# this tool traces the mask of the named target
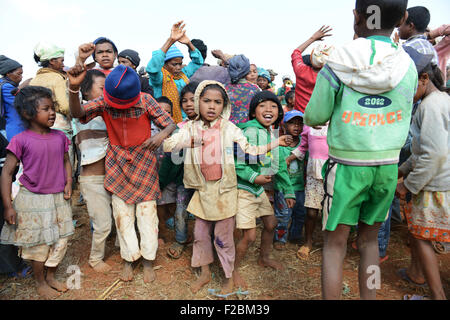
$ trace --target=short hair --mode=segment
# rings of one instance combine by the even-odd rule
[[[180,97],[180,102],[182,101],[185,94],[189,92],[195,94],[197,88],[199,84],[199,82],[193,81],[194,82],[190,82],[181,90]]]
[[[199,50],[204,60],[206,59],[207,55],[207,47],[205,43],[202,40],[198,39],[192,39],[191,42],[194,46],[195,47]]]
[[[408,17],[406,23],[413,23],[415,27],[416,30],[421,33],[425,32],[431,19],[429,10],[425,7],[421,6],[415,6],[417,7],[412,7],[407,9],[408,13]]]
[[[408,5],[408,0],[356,0],[356,4],[355,8],[358,13],[363,15],[367,20],[371,14],[367,13],[367,9],[371,6],[376,6],[380,8],[381,20],[381,29],[386,30],[393,29],[399,22],[404,16]]]
[[[84,79],[80,86],[80,90],[82,94],[82,96],[84,100],[88,100],[87,96],[91,90],[94,82],[95,77],[101,77],[106,78],[105,74],[101,72],[102,71],[95,69],[91,69],[93,70],[88,70]]]
[[[30,127],[30,122],[29,118],[33,119],[37,114],[37,109],[39,105],[39,101],[44,98],[52,99],[52,92],[50,89],[40,86],[27,86],[20,90],[14,89],[11,93],[15,95],[14,106],[22,121],[25,127],[28,128]]]
[[[291,89],[290,91],[285,94],[285,98],[286,102],[291,98],[295,97],[295,90]]]
[[[421,74],[427,73],[431,82],[434,84],[439,91],[445,91],[445,84],[443,74],[438,65],[437,65],[432,62],[430,62],[419,75],[419,78]]]
[[[165,103],[169,105],[170,105],[172,111],[173,107],[173,104],[171,100],[167,97],[166,96],[162,96],[158,98],[155,100],[159,103]]]

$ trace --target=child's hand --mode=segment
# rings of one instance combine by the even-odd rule
[[[72,194],[72,182],[70,179],[66,184],[64,190],[64,198],[65,200],[69,200],[71,198]]]
[[[288,208],[292,209],[295,205],[296,201],[295,199],[286,199],[286,202],[288,206]]]
[[[212,50],[212,52],[211,52],[214,57],[218,59],[222,59],[224,55],[222,51],[220,50]]]
[[[95,45],[92,43],[87,43],[79,46],[78,51],[78,59],[77,64],[79,64],[82,66],[84,66],[84,64],[88,57],[90,57],[95,51]]]
[[[407,193],[410,191],[405,187],[404,182],[402,182],[397,184],[396,193],[397,197],[399,197],[401,199],[405,198]]]
[[[142,146],[143,148],[147,148],[151,151],[155,151],[160,147],[164,140],[164,136],[163,138],[162,136],[158,134],[154,136],[144,142]]]
[[[279,146],[287,147],[288,146],[293,143],[293,139],[291,135],[284,135],[280,137],[279,138]]]
[[[323,38],[326,37],[332,36],[333,35],[328,32],[331,32],[333,30],[330,26],[326,26],[324,25],[316,32],[311,36],[311,39],[315,41],[323,41]]]
[[[260,185],[264,185],[271,182],[272,180],[272,176],[263,175],[259,175],[254,181],[255,184]]]
[[[4,214],[4,218],[7,223],[11,225],[15,225],[16,223],[16,215],[17,215],[15,211],[12,207],[8,208],[5,208]]]
[[[170,37],[173,42],[175,42],[179,41],[185,36],[186,30],[184,30],[185,24],[183,24],[183,21],[179,21],[173,25],[171,31],[171,35]]]
[[[400,38],[399,33],[397,30],[394,35],[394,37],[393,42],[398,45],[400,41]]]
[[[292,161],[296,160],[298,158],[294,155],[290,155],[290,156],[287,157],[289,158],[286,158],[287,167],[289,167]]]
[[[83,81],[86,75],[87,70],[86,66],[76,65],[69,69],[67,73],[69,78],[69,83],[71,87],[74,87],[79,88],[79,87]]]

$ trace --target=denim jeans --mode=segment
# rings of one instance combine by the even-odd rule
[[[187,207],[193,195],[195,190],[191,189],[187,189],[182,185],[177,186],[176,201],[175,220],[174,218],[175,228],[175,238],[178,243],[183,244],[188,240],[188,216]]]
[[[390,238],[391,216],[392,218],[392,206],[390,207],[388,219],[381,225],[378,234],[379,257],[385,257],[386,255],[387,250]]]
[[[283,242],[300,240],[302,237],[302,230],[304,225],[306,213],[305,206],[304,208],[305,195],[304,191],[295,192],[296,198],[296,203],[293,209],[289,209],[283,194],[279,191],[275,191],[274,201],[275,215],[278,221],[278,224],[275,230],[274,239],[276,241]],[[291,219],[291,224],[289,228],[289,222]]]

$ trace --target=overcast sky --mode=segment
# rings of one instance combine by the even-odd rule
[[[201,39],[208,45],[208,56],[205,62],[217,64],[210,52],[214,49],[220,49],[229,54],[245,54],[251,61],[261,67],[274,70],[279,73],[275,83],[280,84],[282,75],[293,75],[290,58],[292,51],[325,24],[333,27],[333,36],[327,39],[327,43],[339,45],[351,40],[353,36],[353,16],[354,0],[323,0],[319,1],[287,0],[283,1],[265,0],[229,0],[225,1],[207,0],[134,1],[102,0],[64,0],[0,0],[0,28],[2,32],[0,44],[0,53],[20,62],[24,68],[24,80],[34,76],[38,68],[33,59],[33,47],[41,40],[48,41],[66,49],[65,62],[66,66],[72,66],[75,60],[74,53],[81,43],[91,42],[99,36],[104,36],[113,40],[120,51],[126,49],[133,49],[139,52],[141,59],[141,66],[145,66],[151,58],[152,51],[159,49],[169,36],[172,23],[184,19],[188,37]],[[449,22],[450,0],[409,0],[409,6],[425,5],[431,12],[431,28],[436,27]],[[179,48],[187,55],[187,51],[184,45],[178,44]]]

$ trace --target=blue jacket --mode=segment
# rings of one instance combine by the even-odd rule
[[[15,96],[10,92],[17,87],[12,84],[12,82],[5,78],[1,78],[0,82],[3,83],[1,91],[2,106],[4,110],[4,115],[6,122],[6,135],[8,141],[11,141],[12,138],[23,131],[25,131],[25,128],[21,119],[19,115],[14,107],[14,102]]]

